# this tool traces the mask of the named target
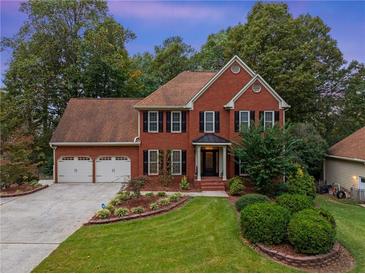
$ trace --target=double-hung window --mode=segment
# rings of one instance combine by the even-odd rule
[[[245,165],[241,162],[243,161],[239,160],[239,174],[240,176],[244,176],[247,175],[247,171],[245,169]]]
[[[215,115],[214,111],[205,111],[204,114],[204,132],[209,133],[214,133],[215,131]]]
[[[174,175],[181,175],[182,173],[182,151],[180,150],[172,150],[171,153],[171,174]]]
[[[274,126],[274,111],[265,111],[264,114],[264,129],[269,128],[275,127]]]
[[[159,164],[158,157],[159,159],[159,154],[158,150],[148,150],[148,175],[158,175],[159,173]]]
[[[181,131],[181,122],[182,118],[181,111],[174,111],[172,112],[171,113],[171,132],[176,133],[180,133]]]
[[[239,129],[240,131],[248,129],[250,126],[250,111],[240,111],[239,114]]]
[[[148,114],[148,132],[158,132],[158,111],[149,111]]]

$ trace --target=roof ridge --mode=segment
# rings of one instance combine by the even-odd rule
[[[73,97],[69,99],[72,100],[141,100],[145,98],[145,97],[115,97],[111,97],[105,98],[107,97],[101,98],[84,97]]]

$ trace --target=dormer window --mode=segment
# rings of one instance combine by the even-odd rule
[[[176,133],[180,133],[181,131],[181,127],[182,121],[181,116],[181,111],[175,111],[171,112],[171,132]]]
[[[158,132],[158,112],[156,111],[149,111],[148,114],[148,132]]]

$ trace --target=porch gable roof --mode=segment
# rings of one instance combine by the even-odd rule
[[[192,143],[195,144],[199,145],[200,144],[210,144],[215,145],[213,144],[226,145],[230,145],[231,143],[230,141],[222,137],[218,136],[213,133],[208,133],[193,140]]]

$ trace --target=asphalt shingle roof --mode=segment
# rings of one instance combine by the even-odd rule
[[[230,141],[226,139],[216,135],[212,133],[206,133],[208,134],[204,134],[204,135],[193,140],[193,143],[213,143],[211,144],[218,143],[230,143]]]

